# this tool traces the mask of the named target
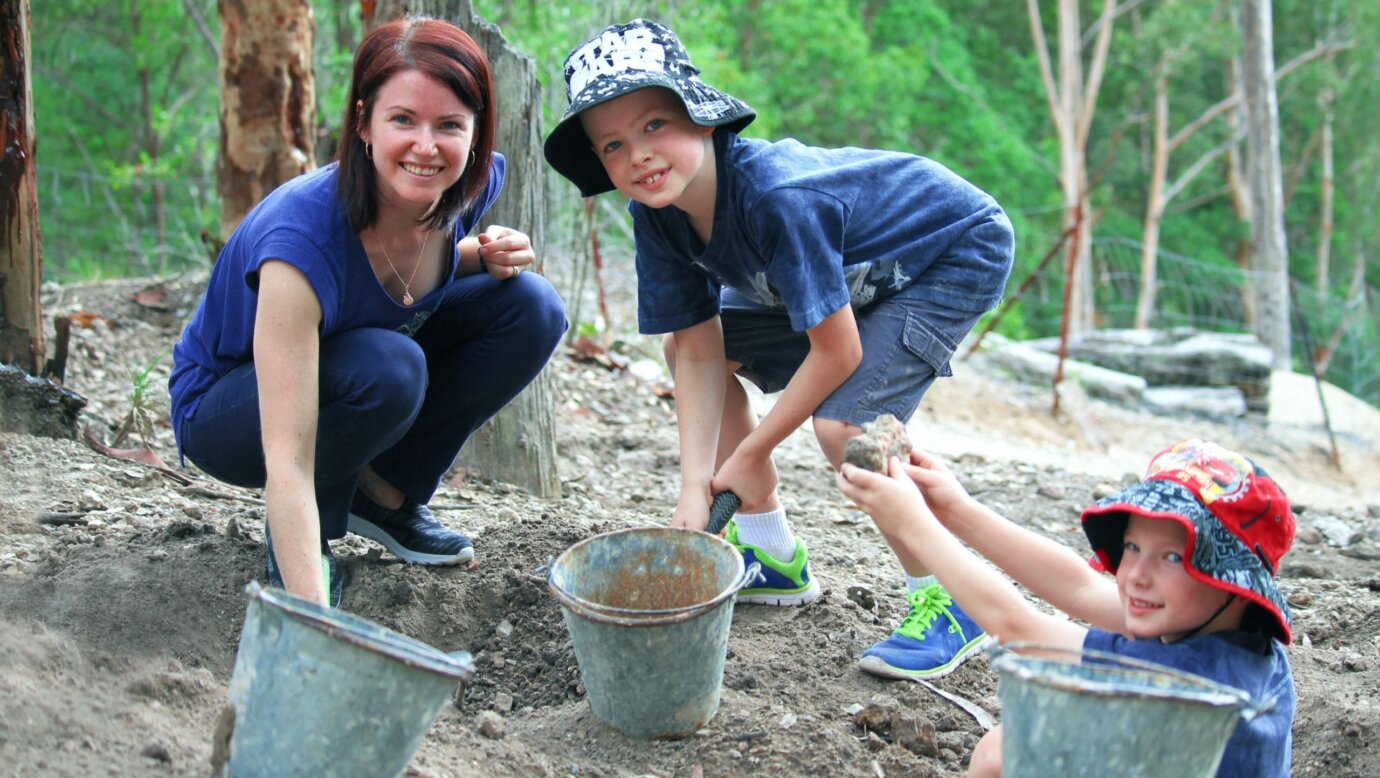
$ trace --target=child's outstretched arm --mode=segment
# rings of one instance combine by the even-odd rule
[[[869,513],[887,541],[903,562],[932,571],[963,608],[983,629],[1003,642],[1028,641],[1080,649],[1087,630],[1076,623],[1045,613],[1026,600],[1002,575],[983,562],[940,524],[898,458],[892,458],[889,475],[882,475],[844,463],[837,481],[842,492]]]
[[[1110,631],[1124,630],[1124,616],[1115,582],[1109,577],[1094,571],[1082,557],[1066,546],[1015,524],[967,494],[951,471],[939,460],[928,452],[913,450],[905,472],[920,490],[928,506],[947,529],[1038,597],[1071,616]]]
[[[769,412],[723,464],[714,480],[714,492],[730,490],[740,495],[747,506],[765,496],[766,473],[774,472],[770,464],[771,454],[777,446],[810,418],[825,399],[847,380],[861,362],[862,348],[856,320],[849,304],[844,306],[807,331],[810,344],[809,352]],[[775,488],[774,477],[771,486]]]
[[[708,523],[711,498],[710,485],[715,469],[715,459],[724,404],[726,365],[721,324],[718,316],[675,333],[676,354],[675,369],[676,405],[681,461],[681,484],[678,502],[671,526],[703,530]]]

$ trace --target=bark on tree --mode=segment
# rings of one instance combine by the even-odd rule
[[[42,262],[35,159],[35,144],[30,71],[29,0],[0,0],[0,362],[13,365],[33,376],[41,375],[46,351],[40,297]]]
[[[313,67],[314,20],[311,0],[219,0],[222,34],[220,51],[221,135],[217,177],[222,206],[220,241],[226,240],[251,208],[279,185],[314,168],[315,97]]]
[[[528,233],[538,257],[538,271],[544,263],[546,224],[544,163],[541,154],[541,94],[534,61],[507,43],[498,28],[476,16],[471,0],[414,0],[398,4],[403,12],[427,15],[451,21],[469,33],[487,54],[493,71],[498,121],[496,147],[507,158],[506,180],[503,192],[484,220],[484,224],[504,224]],[[485,425],[465,444],[458,461],[492,478],[512,483],[540,497],[558,498],[561,490],[555,446],[554,385],[549,366],[527,389]]]
[[[1117,8],[1116,0],[1104,0],[1091,60],[1084,80],[1081,21],[1078,0],[1059,0],[1057,25],[1058,75],[1056,82],[1041,21],[1038,0],[1027,0],[1027,9],[1050,112],[1055,125],[1060,151],[1060,184],[1064,199],[1064,229],[1075,229],[1066,266],[1070,268],[1066,282],[1071,288],[1065,313],[1069,334],[1076,334],[1090,330],[1095,326],[1095,306],[1091,265],[1091,232],[1087,161],[1088,137],[1104,70]]]
[[[1291,368],[1291,334],[1287,244],[1284,226],[1282,179],[1279,146],[1278,113],[1272,34],[1272,9],[1270,0],[1241,0],[1244,99],[1247,123],[1247,170],[1253,218],[1251,228],[1253,250],[1249,283],[1256,313],[1254,332],[1270,351],[1276,369]]]

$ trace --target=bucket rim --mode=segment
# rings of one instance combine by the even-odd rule
[[[1036,651],[1048,654],[1070,655],[1080,659],[1091,657],[1116,669],[1161,674],[1196,689],[1192,691],[1146,688],[1133,689],[1135,696],[1153,699],[1190,700],[1216,708],[1235,707],[1247,721],[1272,708],[1275,700],[1257,701],[1246,691],[1162,664],[1095,649],[1066,647],[1035,642],[1016,641],[1004,644],[993,643],[987,650],[990,666],[1000,674],[1004,673],[1020,680],[1042,686],[1080,692],[1100,696],[1123,695],[1133,690],[1115,687],[1112,683],[1080,678],[1076,690],[1073,682],[1052,677],[1049,673],[1019,663],[1021,659],[1051,661],[1042,657],[1021,656],[1020,651]]]
[[[686,622],[718,607],[759,576],[760,564],[746,568],[743,558],[732,545],[719,536],[680,527],[632,527],[597,534],[573,544],[547,566],[547,586],[561,605],[573,613],[596,622],[628,627],[645,627],[662,626]],[[568,558],[583,547],[621,535],[638,534],[661,534],[666,533],[686,533],[696,537],[710,539],[711,544],[720,545],[733,553],[735,569],[734,582],[709,600],[680,607],[664,609],[632,609],[615,607],[586,600],[562,588],[555,580],[555,572],[563,562],[568,564]]]
[[[365,619],[342,611],[330,609],[275,587],[264,587],[252,579],[244,589],[250,599],[281,612],[298,623],[355,646],[393,659],[407,666],[460,681],[473,669],[473,658],[468,652],[461,651],[448,654],[427,644]]]

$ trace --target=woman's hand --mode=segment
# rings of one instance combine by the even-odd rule
[[[478,252],[481,264],[491,276],[501,280],[516,277],[535,262],[535,256],[529,236],[514,229],[498,225],[492,225],[476,236],[479,244]]]

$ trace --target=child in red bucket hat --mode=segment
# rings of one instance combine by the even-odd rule
[[[1084,510],[1081,523],[1094,553],[1091,564],[1062,544],[1014,524],[967,494],[949,469],[930,454],[914,450],[909,465],[895,459],[884,476],[845,464],[837,481],[843,493],[868,512],[899,557],[928,566],[979,625],[1002,642],[1036,642],[1061,648],[1097,650],[1154,662],[1241,689],[1257,700],[1274,700],[1272,709],[1236,727],[1221,761],[1217,776],[1288,776],[1290,771],[1295,691],[1285,648],[1291,639],[1290,612],[1276,581],[1281,559],[1293,543],[1296,523],[1287,497],[1267,473],[1244,456],[1202,439],[1187,439],[1162,450],[1151,461],[1143,481]],[[970,775],[1001,774],[1001,726],[986,734],[972,756]],[[1042,599],[1079,621],[1067,620],[1040,610],[962,544],[966,543]]]

